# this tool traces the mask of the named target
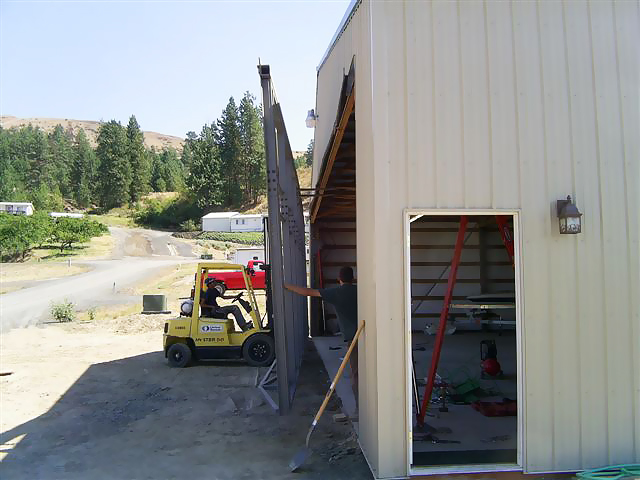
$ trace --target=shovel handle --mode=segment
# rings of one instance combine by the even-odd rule
[[[312,423],[311,431],[313,430],[323,413],[336,387],[337,383],[341,377],[344,369],[356,344],[361,333],[365,325],[364,319],[355,334],[354,338],[352,340],[349,348],[345,355],[341,364],[334,378],[321,406],[318,411]]]

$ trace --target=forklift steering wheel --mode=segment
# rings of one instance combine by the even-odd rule
[[[244,292],[241,292],[233,298],[232,303],[235,302],[241,298]]]

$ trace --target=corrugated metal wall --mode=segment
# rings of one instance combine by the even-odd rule
[[[522,212],[522,239],[526,413],[525,418],[525,462],[528,471],[563,470],[638,460],[640,445],[638,382],[638,276],[638,4],[634,2],[444,2],[391,4],[372,2],[373,162],[377,221],[388,226],[385,239],[372,239],[391,248],[387,267],[393,283],[402,284],[401,254],[392,247],[402,241],[402,208],[519,208]],[[559,236],[554,210],[555,200],[572,193],[584,215],[584,232],[577,236]],[[379,311],[377,321],[400,327],[395,313],[403,309],[401,292],[393,291],[386,319]],[[381,392],[403,387],[390,371]]]
[[[532,471],[566,470],[640,460],[640,333],[638,311],[640,286],[638,228],[639,146],[638,47],[640,43],[639,2],[434,2],[364,2],[318,75],[318,113],[334,117],[341,76],[356,54],[356,92],[358,214],[357,218],[360,315],[368,321],[361,360],[368,372],[363,375],[361,417],[376,421],[375,427],[362,420],[361,439],[370,462],[380,477],[404,474],[406,461],[404,364],[399,352],[404,351],[403,208],[504,208],[521,210],[526,412],[525,417],[525,470]],[[555,215],[555,201],[571,194],[584,214],[582,235],[560,236]],[[321,131],[316,131],[316,146],[323,148]]]

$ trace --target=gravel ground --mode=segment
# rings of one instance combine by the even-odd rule
[[[0,408],[1,452],[0,476],[4,479],[163,479],[184,478],[233,479],[363,479],[371,476],[349,425],[332,423],[331,414],[339,410],[338,400],[333,400],[310,441],[315,452],[300,472],[290,473],[287,466],[294,453],[303,446],[309,425],[325,394],[329,381],[317,353],[310,346],[301,374],[292,416],[282,417],[275,414],[254,387],[257,369],[240,362],[203,363],[184,369],[169,369],[161,351],[161,328],[165,316],[132,315],[107,321],[50,325],[16,329],[0,336]]]

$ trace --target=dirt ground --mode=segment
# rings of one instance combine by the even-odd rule
[[[183,369],[169,369],[161,350],[163,316],[130,315],[100,321],[40,326],[12,330],[0,337],[0,407],[1,451],[0,476],[4,479],[167,479],[180,478],[241,479],[348,479],[372,478],[349,425],[332,423],[331,414],[340,410],[336,399],[332,400],[311,441],[314,453],[301,471],[289,473],[288,463],[296,451],[303,446],[309,425],[323,398],[329,382],[321,361],[310,345],[302,370],[293,413],[285,417],[276,416],[254,386],[258,370],[243,363],[202,363]]]

